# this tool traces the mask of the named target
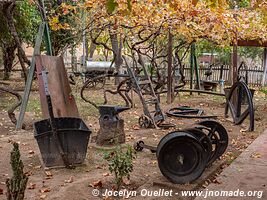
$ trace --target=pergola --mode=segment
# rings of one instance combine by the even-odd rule
[[[240,46],[248,46],[261,47],[265,47],[264,52],[263,58],[264,62],[264,69],[262,81],[262,86],[264,86],[266,77],[267,69],[267,40],[266,42],[262,42],[258,40],[238,40],[237,44],[235,45],[233,45],[233,57],[232,61],[233,65],[233,82],[236,82],[237,80],[237,75],[238,77],[237,70],[237,58],[238,56],[237,51],[237,47]]]

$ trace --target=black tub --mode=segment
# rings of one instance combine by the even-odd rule
[[[59,141],[61,142],[63,150],[66,156],[68,163],[73,165],[76,164],[80,164],[84,162],[87,151],[87,148],[91,132],[91,131],[86,125],[80,118],[74,118],[67,117],[63,118],[55,118],[55,121],[57,129],[57,134],[59,134]],[[34,123],[34,131],[35,136],[34,136],[37,141],[42,157],[45,167],[56,167],[65,166],[62,158],[55,144],[51,128],[49,119],[44,120],[40,121]]]

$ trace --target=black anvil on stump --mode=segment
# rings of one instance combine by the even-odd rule
[[[100,117],[99,119],[100,129],[97,136],[97,140],[96,141],[97,145],[106,146],[120,144],[125,142],[124,124],[124,120],[119,117],[119,113],[129,109],[128,107],[123,107],[111,105],[100,105],[99,108]]]

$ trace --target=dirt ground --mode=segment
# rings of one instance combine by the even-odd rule
[[[15,131],[15,127],[9,120],[7,113],[7,109],[14,103],[15,99],[8,95],[0,93],[0,189],[6,191],[5,184],[5,180],[12,175],[10,163],[10,152],[12,148],[12,141],[19,142],[22,159],[29,178],[26,194],[26,199],[60,199],[71,200],[100,199],[103,197],[93,197],[92,192],[94,188],[89,186],[100,180],[104,188],[112,189],[114,184],[114,179],[113,175],[109,173],[107,164],[103,157],[104,148],[97,147],[94,143],[90,142],[88,147],[87,156],[84,164],[71,170],[67,169],[47,169],[42,166],[40,153],[33,132],[33,122],[40,120],[41,116],[39,97],[37,91],[32,91],[25,118],[27,126],[26,130]],[[162,107],[164,111],[172,107],[185,106],[195,107],[204,109],[205,113],[219,116],[217,120],[223,124],[229,133],[229,145],[227,151],[221,158],[225,167],[229,164],[256,138],[267,128],[266,117],[267,112],[266,97],[262,92],[256,92],[254,99],[255,107],[255,124],[256,130],[253,132],[244,132],[248,127],[248,120],[242,126],[234,126],[230,119],[225,119],[224,114],[225,100],[223,97],[201,94],[194,94],[190,96],[188,93],[180,93],[172,104],[166,105],[166,95],[161,96]],[[167,118],[167,121],[176,124],[176,128],[167,130],[147,129],[138,129],[138,119],[142,112],[142,107],[137,95],[134,95],[135,108],[123,112],[119,115],[125,120],[125,125],[126,143],[132,145],[138,140],[142,140],[151,145],[157,145],[161,137],[173,130],[188,127],[192,124],[200,120],[196,119]],[[139,191],[143,188],[152,189],[156,187],[154,183],[165,179],[161,174],[158,168],[157,163],[156,156],[147,150],[137,153],[134,162],[134,169],[131,175],[130,183],[123,185],[129,190],[135,190]],[[82,101],[79,95],[80,83],[72,88],[82,118],[93,131],[91,138],[96,135],[99,128],[98,121],[98,111],[91,105]],[[95,102],[99,103],[103,102],[103,97],[102,90],[88,91],[88,96]],[[109,104],[123,105],[123,101],[116,96],[107,95],[110,100]],[[21,89],[21,84],[16,81],[16,83],[11,81],[12,88]],[[209,182],[204,180],[200,186],[206,187]],[[0,193],[0,199],[5,199],[5,195]],[[140,199],[144,197],[138,196],[131,199]],[[157,199],[152,196],[145,199]]]

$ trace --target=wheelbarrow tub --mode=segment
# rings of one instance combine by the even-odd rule
[[[62,118],[55,118],[55,122],[57,129],[57,133],[59,137],[59,141],[62,145],[62,148],[68,162],[73,165],[83,163],[85,159],[87,151],[87,148],[91,132],[91,131],[80,118],[60,117]],[[46,167],[58,167],[65,166],[62,158],[55,143],[49,119],[45,119],[47,120],[42,120],[34,123],[34,136],[37,141],[39,147],[43,162]]]

